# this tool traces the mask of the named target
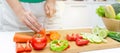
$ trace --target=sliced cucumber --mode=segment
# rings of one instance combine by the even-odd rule
[[[88,35],[87,38],[87,39],[92,43],[96,42],[91,38],[94,38],[90,35]]]
[[[106,38],[108,33],[107,31],[103,29],[104,30],[100,30],[98,34],[99,37]]]
[[[98,34],[100,29],[97,25],[96,27],[93,28],[92,31],[93,34]]]
[[[96,43],[101,43],[102,41],[98,36],[94,35],[92,35],[92,40]]]

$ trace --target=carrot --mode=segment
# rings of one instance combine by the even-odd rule
[[[32,36],[26,34],[22,34],[16,33],[14,36],[13,41],[19,43],[26,43],[27,41],[32,39]]]

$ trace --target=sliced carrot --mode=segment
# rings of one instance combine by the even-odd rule
[[[22,34],[16,33],[14,36],[13,41],[19,43],[26,43],[27,41],[32,39],[32,36],[26,34]]]

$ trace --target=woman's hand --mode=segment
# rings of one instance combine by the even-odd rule
[[[36,17],[30,12],[25,12],[20,15],[22,16],[19,16],[21,20],[25,25],[31,29],[36,32],[40,32],[42,28],[42,27],[39,23]]]
[[[31,29],[36,32],[40,32],[42,30],[42,26],[39,24],[37,19],[32,13],[25,10],[19,1],[20,0],[6,0],[7,2],[13,10],[15,13],[20,19],[23,23]]]
[[[47,0],[44,6],[45,12],[47,16],[47,17],[51,18],[56,12],[55,4],[55,0]]]

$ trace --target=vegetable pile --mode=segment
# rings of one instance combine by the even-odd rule
[[[95,26],[92,30],[92,33],[86,33],[82,32],[81,35],[82,33],[83,38],[88,40],[92,43],[99,43],[106,42],[105,38],[107,37],[108,31],[107,29],[98,27],[97,25],[96,28]]]
[[[102,6],[100,6],[96,9],[96,13],[101,17],[103,17],[115,19],[120,20],[120,3],[114,3],[114,4]]]
[[[32,46],[31,48],[30,44],[28,40],[25,47],[24,48],[22,44],[16,43],[16,53],[29,52],[33,51],[32,50]]]

